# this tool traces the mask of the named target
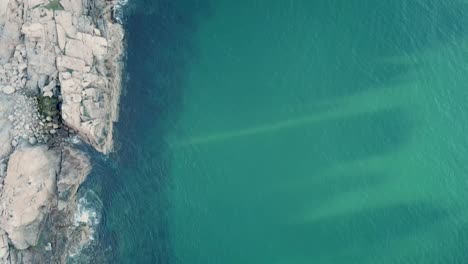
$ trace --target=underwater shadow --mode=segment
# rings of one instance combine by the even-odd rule
[[[332,50],[333,53],[317,53],[318,60],[330,62],[333,67],[318,68],[314,74],[317,78],[313,93],[316,99],[317,103],[340,97],[345,97],[364,92],[379,89],[396,87],[407,82],[405,75],[416,72],[421,66],[421,61],[414,56],[442,46],[456,46],[468,36],[468,19],[466,15],[468,11],[468,4],[462,1],[416,0],[390,1],[376,1],[366,0],[358,3],[343,1],[324,1],[317,1],[311,6],[310,15],[315,18],[314,34],[321,40],[330,36],[329,32],[342,35],[342,39],[325,42],[323,47],[318,46],[318,50]],[[313,45],[321,45],[320,40]],[[359,9],[359,14],[354,13]]]
[[[304,255],[305,252],[309,252],[310,256],[327,263],[367,263],[369,252],[381,252],[387,249],[389,245],[408,237],[417,232],[430,228],[431,226],[447,219],[450,215],[446,210],[431,204],[414,202],[416,203],[410,203],[389,205],[375,208],[371,208],[329,217],[291,226],[289,230],[289,236],[295,236],[307,234],[311,239],[311,243],[306,244],[298,243],[296,247],[298,255]],[[348,233],[358,233],[360,236],[349,236]],[[382,259],[376,262],[384,262]]]

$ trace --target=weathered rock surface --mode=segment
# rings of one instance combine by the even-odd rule
[[[16,45],[20,44],[21,28],[23,21],[23,5],[22,1],[18,0],[10,0],[7,6],[5,14],[6,19],[5,20],[2,32],[0,36],[0,64],[6,63],[13,53]],[[6,5],[3,2],[2,5]]]
[[[91,144],[98,150],[104,153],[109,153],[113,147],[112,133],[113,129],[113,124],[118,118],[118,99],[120,95],[120,61],[121,57],[123,32],[115,28],[111,24],[108,29],[112,29],[109,40],[103,37],[80,32],[75,33],[78,40],[66,39],[65,56],[57,57],[57,64],[62,85],[62,95],[63,99],[62,110],[62,116],[65,124],[77,131]],[[73,71],[71,76],[64,76],[68,71]],[[109,41],[114,43],[110,49]],[[118,63],[105,63],[110,61]]]
[[[66,145],[62,151],[61,171],[57,178],[58,210],[63,210],[70,205],[70,201],[75,198],[78,188],[84,181],[89,173],[91,169],[89,158],[82,152],[72,148]]]
[[[4,159],[11,151],[12,147],[10,143],[14,139],[10,132],[12,128],[11,122],[8,119],[8,113],[10,113],[12,108],[12,102],[7,99],[6,96],[0,95],[0,160]]]
[[[0,230],[0,263],[7,263],[9,255],[9,248],[8,241],[8,237],[5,231],[4,230]]]
[[[3,93],[10,94],[21,92],[28,94],[39,94],[47,97],[62,96],[62,116],[65,124],[74,130],[99,151],[107,154],[113,149],[113,124],[118,118],[118,105],[120,93],[123,30],[120,25],[112,22],[108,3],[102,1],[62,0],[58,1],[64,10],[52,10],[44,7],[49,2],[45,0],[10,0],[0,39],[0,88]],[[103,10],[99,17],[90,17],[87,11],[88,5]],[[68,89],[62,81],[72,79],[74,89]],[[91,88],[97,92],[84,92]],[[5,0],[1,0],[0,5],[6,5]],[[66,79],[65,74],[70,74]]]
[[[0,220],[0,226],[5,230],[16,249],[27,249],[28,247],[37,245],[40,232],[42,226],[56,194],[56,177],[59,172],[60,160],[60,154],[54,151],[50,151],[47,146],[42,146],[26,147],[17,148],[10,157],[8,164],[7,175],[4,181],[4,188],[0,198],[2,202],[3,211]]]
[[[0,263],[66,263],[67,256],[78,251],[89,239],[86,223],[74,224],[74,215],[77,209],[77,191],[92,167],[87,156],[70,145],[65,138],[74,132],[99,151],[106,154],[113,150],[113,124],[118,118],[118,105],[120,94],[123,41],[123,31],[122,26],[113,22],[111,12],[113,1],[95,0],[59,0],[60,10],[48,6],[50,0],[0,0],[0,210]]]
[[[49,261],[52,263],[65,263],[66,257],[79,251],[82,246],[89,243],[88,228],[87,224],[77,225],[73,224],[77,208],[77,194],[79,186],[84,182],[91,169],[89,158],[82,152],[70,147],[65,147],[62,151],[61,171],[57,178],[57,204],[51,214],[51,218],[48,229],[50,236],[52,256]]]
[[[5,19],[8,6],[9,0],[0,0],[0,27],[4,27],[3,26],[5,22]]]
[[[0,263],[66,263],[67,257],[78,252],[85,245],[90,242],[89,229],[85,222],[79,225],[74,225],[77,208],[77,192],[79,187],[85,180],[91,168],[89,158],[84,153],[69,146],[64,146],[63,148],[49,149],[45,145],[33,147],[27,146],[16,150],[10,159],[13,159],[13,166],[22,162],[30,155],[46,154],[38,163],[43,164],[38,171],[48,175],[46,182],[42,176],[35,176],[26,169],[15,167],[11,168],[21,174],[20,180],[14,180],[12,184],[8,178],[5,183],[5,190],[9,190],[2,199],[12,196],[9,203],[4,203],[3,214],[0,219],[0,224],[7,232],[0,230]],[[25,222],[22,217],[19,221],[11,221],[11,217],[19,214],[26,215],[25,219],[35,219]],[[6,176],[14,179],[15,173]],[[13,243],[14,247],[9,247],[8,242]],[[43,183],[37,185],[41,178]],[[46,162],[53,166],[45,166]]]

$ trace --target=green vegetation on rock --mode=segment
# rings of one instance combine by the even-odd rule
[[[43,6],[45,8],[51,10],[64,10],[63,6],[61,5],[59,0],[49,0],[49,3],[48,4]]]
[[[54,116],[58,114],[58,98],[54,97],[41,96],[37,97],[39,113],[44,116]]]

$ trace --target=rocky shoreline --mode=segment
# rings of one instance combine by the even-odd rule
[[[101,0],[0,0],[0,218],[0,263],[65,263],[67,258],[89,242],[89,227],[86,222],[74,223],[77,206],[77,190],[91,170],[89,158],[70,143],[70,137],[79,137],[103,154],[107,154],[113,150],[113,124],[118,120],[118,106],[120,96],[124,30],[113,16],[115,1]]]

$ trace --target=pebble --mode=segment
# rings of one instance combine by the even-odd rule
[[[8,85],[8,86],[3,87],[2,89],[3,93],[7,94],[11,94],[15,92],[15,88],[13,87]]]
[[[33,145],[37,143],[37,139],[34,137],[29,137],[29,142],[32,146]]]
[[[53,97],[53,95],[52,91],[45,91],[43,94],[44,97]]]
[[[47,251],[51,251],[52,249],[52,245],[49,241],[49,244],[48,242],[44,249]]]
[[[57,131],[54,129],[52,129],[48,132],[53,135],[54,133],[55,135]]]

